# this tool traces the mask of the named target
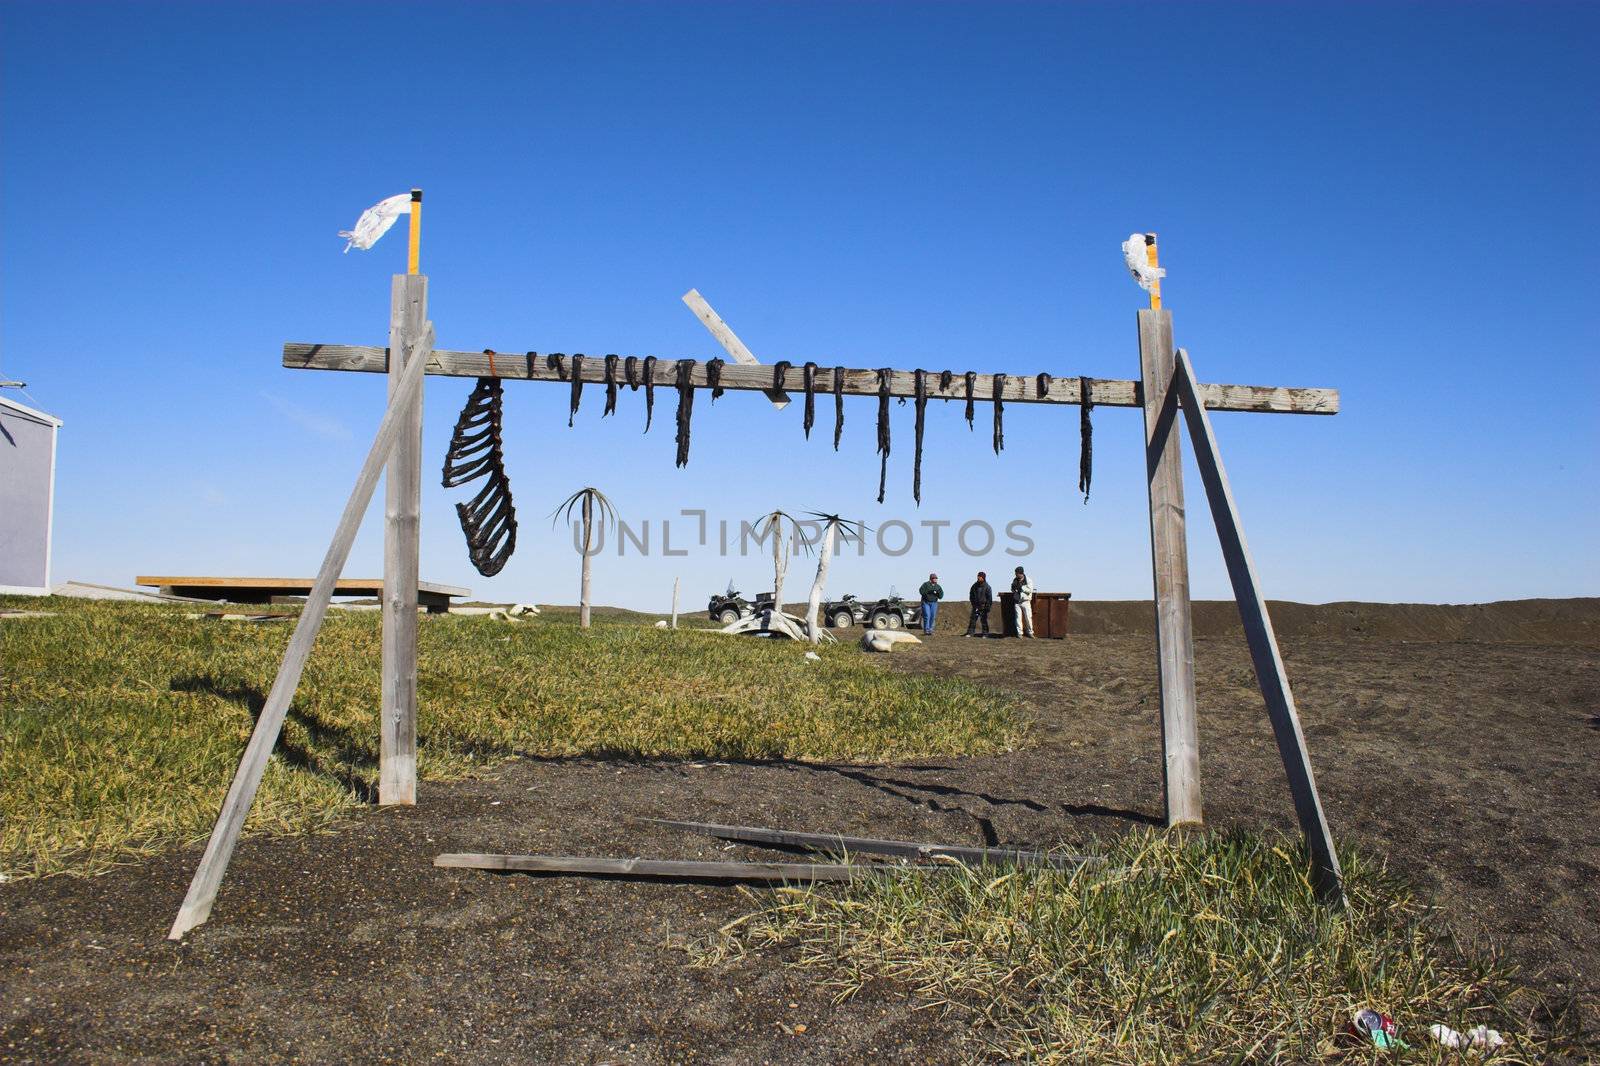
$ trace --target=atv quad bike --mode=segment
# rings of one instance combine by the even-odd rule
[[[856,623],[878,629],[902,629],[908,624],[909,610],[898,596],[891,592],[891,596],[869,603],[864,603],[852,595],[845,595],[841,600],[829,602],[823,605],[823,615],[829,625],[835,628],[846,628]]]
[[[730,581],[726,593],[720,595],[714,594],[709,598],[708,613],[711,620],[723,625],[729,625],[744,617],[770,610],[773,605],[773,596],[771,592],[758,593],[753,603],[744,599]]]

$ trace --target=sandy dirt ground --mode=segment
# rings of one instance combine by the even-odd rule
[[[1080,633],[1065,641],[967,640],[946,629],[926,644],[879,658],[886,669],[957,674],[1020,694],[1037,716],[1033,744],[1010,755],[887,766],[516,759],[482,780],[424,786],[418,808],[369,812],[324,835],[241,844],[211,922],[178,945],[164,939],[198,854],[194,848],[89,879],[62,877],[0,886],[0,1059],[11,1062],[94,1061],[276,1062],[281,1061],[644,1063],[956,1062],[974,1053],[967,1021],[922,1009],[900,988],[878,986],[837,1005],[778,953],[724,967],[692,968],[684,946],[750,909],[738,888],[490,874],[430,866],[440,851],[498,851],[713,859],[777,857],[640,822],[669,817],[931,840],[1049,846],[1162,821],[1154,651],[1135,605],[1084,606]],[[1490,934],[1542,988],[1596,1005],[1600,952],[1600,652],[1593,601],[1566,622],[1481,623],[1474,640],[1434,619],[1448,640],[1415,640],[1428,625],[1371,609],[1284,626],[1284,645],[1329,820],[1339,837],[1360,842],[1436,893],[1469,933]],[[1206,816],[1211,825],[1293,827],[1292,812],[1246,652],[1222,615],[1214,626],[1196,612]]]

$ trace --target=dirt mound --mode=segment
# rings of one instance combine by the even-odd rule
[[[1321,604],[1270,601],[1269,607],[1276,632],[1283,639],[1371,640],[1426,642],[1479,642],[1600,646],[1600,598],[1518,600],[1466,605],[1341,602]],[[1150,601],[1074,601],[1071,608],[1072,632],[1087,635],[1141,635],[1154,633],[1154,610]],[[1233,601],[1197,601],[1192,605],[1195,636],[1229,636],[1241,632],[1237,609]]]

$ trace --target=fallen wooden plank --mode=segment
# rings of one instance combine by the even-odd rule
[[[863,877],[945,869],[938,866],[720,862],[473,853],[445,853],[435,858],[435,867],[478,869],[496,871],[634,877],[666,879],[783,882],[849,881]]]
[[[1101,857],[1081,855],[1053,855],[1039,851],[941,844],[769,829],[767,828],[651,818],[648,822],[699,833],[719,839],[779,845],[835,854],[855,853],[885,855],[914,859],[949,858],[972,864],[1012,863],[1018,865],[1048,865],[1063,869],[1104,862]]]
[[[1331,415],[1339,411],[1339,391],[1325,388],[1296,388],[1206,383],[1199,388],[1208,410]],[[281,363],[286,368],[374,373],[388,373],[387,349],[381,347],[299,343],[286,343]],[[1041,397],[1034,376],[1008,375],[1002,391],[1003,402],[1077,405],[1081,398],[1079,377],[1055,377]],[[571,360],[563,355],[556,368],[549,365],[546,354],[527,355],[495,352],[494,375],[503,379],[566,382]],[[426,371],[433,376],[491,377],[490,359],[482,352],[434,350]],[[767,392],[771,387],[774,373],[770,366],[729,363],[722,368],[719,385],[726,390]],[[1141,384],[1134,380],[1093,378],[1093,400],[1096,406],[1141,407]],[[859,396],[878,396],[878,371],[845,368],[844,394]],[[927,375],[926,390],[931,399],[965,400],[965,380],[957,373],[948,389],[941,389],[937,372]],[[898,397],[915,397],[914,373],[895,369],[890,376],[890,395]],[[586,356],[581,371],[582,380],[593,384],[604,381],[604,358]],[[675,383],[676,366],[672,360],[661,360],[653,368],[654,384],[669,387]],[[993,399],[993,374],[977,374],[973,394],[982,401]],[[818,394],[829,392],[833,367],[819,367],[816,373]],[[690,377],[696,387],[708,387],[704,362],[696,362]],[[799,380],[800,365],[791,370],[791,378]]]

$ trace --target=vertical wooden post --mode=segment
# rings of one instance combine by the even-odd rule
[[[423,391],[420,387],[403,416],[401,430],[385,476],[385,517],[379,797],[380,805],[414,805],[416,786],[417,642]],[[427,276],[411,274],[393,277],[390,331],[389,393],[392,399],[405,371],[405,352],[426,320]]]
[[[433,347],[433,329],[429,323],[420,330],[411,350],[412,365],[391,399],[292,634],[284,656],[233,779],[183,903],[168,935],[175,941],[207,919],[309,655],[356,534],[405,419],[402,411],[420,390],[427,360]]]
[[[579,620],[580,628],[590,628],[591,610],[590,603],[592,568],[592,534],[594,495],[592,491],[585,490],[582,497],[582,515],[583,531],[580,592],[580,611]]]
[[[1314,884],[1325,899],[1343,902],[1342,875],[1322,808],[1294,700],[1265,601],[1220,454],[1186,351],[1177,351],[1174,388],[1180,400],[1241,617],[1259,685],[1265,702],[1313,868]]]
[[[1142,387],[1162,720],[1163,770],[1168,826],[1202,823],[1192,626],[1186,547],[1181,441],[1177,427],[1177,398],[1171,389],[1174,365],[1171,312],[1151,309],[1138,311]]]
[[[671,622],[670,626],[673,630],[678,628],[679,596],[680,578],[675,577],[673,587],[671,613]]]

